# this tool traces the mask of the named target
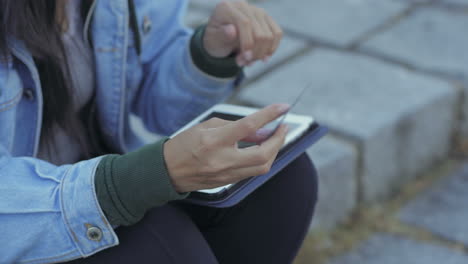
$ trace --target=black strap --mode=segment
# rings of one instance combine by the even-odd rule
[[[135,40],[135,44],[137,55],[140,56],[141,54],[141,39],[138,24],[138,22],[135,9],[135,5],[133,0],[128,0],[129,14],[129,21],[130,27],[133,32]]]

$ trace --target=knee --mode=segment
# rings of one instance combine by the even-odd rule
[[[311,201],[315,204],[318,198],[318,174],[316,169],[312,161],[306,153],[304,153],[286,167],[283,171],[285,177],[284,177],[290,187],[291,193],[294,193],[295,199],[298,201]]]

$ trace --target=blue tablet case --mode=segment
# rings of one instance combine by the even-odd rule
[[[272,165],[271,170],[265,174],[247,179],[236,184],[230,188],[213,195],[198,192],[194,192],[184,201],[191,203],[213,207],[222,208],[234,206],[267,181],[303,153],[327,133],[328,129],[315,123],[304,135],[280,152],[277,158]]]

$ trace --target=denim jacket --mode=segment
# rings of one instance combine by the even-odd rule
[[[11,38],[7,41],[13,52],[6,63],[0,63],[0,263],[42,263],[61,262],[91,255],[118,244],[118,238],[106,219],[97,201],[94,186],[94,174],[101,157],[61,166],[56,166],[36,158],[42,122],[42,96],[38,72],[31,55],[21,42]],[[135,41],[135,33],[129,25],[130,14],[127,0],[95,0],[85,22],[85,36],[89,35],[95,58],[97,119],[107,144],[120,152],[126,152],[142,146],[143,141],[136,136],[129,124],[129,115],[133,114],[141,118],[149,130],[163,134],[169,134],[215,103],[225,98],[233,88],[233,80],[214,78],[203,73],[193,64],[189,49],[189,42],[192,32],[182,25],[186,4],[186,0],[133,0],[139,41]],[[137,52],[136,42],[142,45]]]

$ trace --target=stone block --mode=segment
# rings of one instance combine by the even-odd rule
[[[377,35],[364,44],[361,49],[380,53],[397,60],[410,64],[417,68],[429,71],[444,73],[454,78],[464,81],[465,85],[465,94],[468,95],[468,34],[465,34],[468,23],[468,16],[466,12],[451,12],[434,8],[424,8],[418,10],[412,15],[401,22],[386,32]],[[463,137],[468,138],[468,102],[465,97],[465,102],[462,108],[463,115],[459,128]]]
[[[403,68],[387,64],[371,58],[340,52],[324,50],[317,50],[297,59],[286,65],[275,70],[267,76],[248,86],[239,94],[238,100],[254,105],[261,106],[277,102],[292,102],[305,85],[309,83],[310,87],[293,110],[298,113],[311,115],[340,135],[346,136],[358,144],[362,152],[361,169],[362,193],[364,200],[368,201],[389,196],[394,189],[446,156],[450,147],[450,140],[454,125],[456,90],[447,83],[438,79],[414,73]]]
[[[331,229],[348,217],[356,205],[357,191],[357,174],[356,176],[357,153],[356,149],[351,145],[334,137],[328,135],[310,148],[307,152],[313,161],[317,169],[319,176],[319,198],[314,217],[312,228],[325,229]]]
[[[362,45],[361,49],[376,51],[419,68],[440,72],[444,72],[461,77],[468,74],[468,45],[468,34],[463,34],[460,32],[465,32],[468,24],[468,16],[466,13],[450,12],[434,8],[422,8],[387,31],[377,35]]]
[[[466,226],[468,218],[468,164],[465,164],[448,177],[439,182],[436,186],[414,200],[404,207],[399,214],[399,218],[404,222],[418,227],[427,229],[436,234],[452,241],[456,241],[468,246],[468,230]]]
[[[452,4],[461,5],[468,6],[468,1],[466,0],[444,0],[442,1],[443,3]]]
[[[463,264],[468,262],[468,255],[458,251],[443,247],[439,245],[426,242],[411,240],[407,238],[386,234],[376,234],[346,255],[336,258],[329,262],[329,264],[393,264],[397,263],[412,264]]]
[[[378,0],[297,0],[293,1],[289,0],[269,0],[260,2],[257,4],[266,9],[269,14],[285,28],[306,35],[311,38],[318,39],[344,46],[351,43],[369,31],[380,25],[390,18],[402,12],[409,4],[400,1]]]

